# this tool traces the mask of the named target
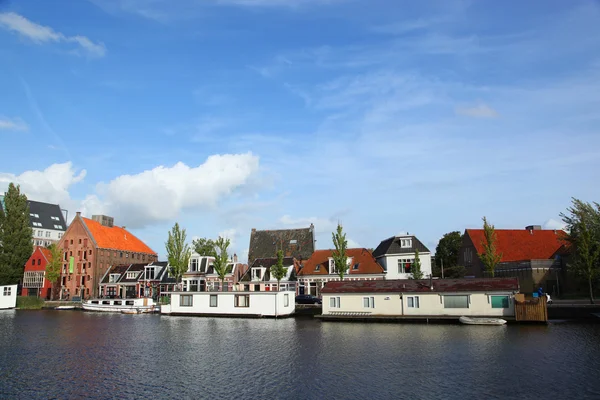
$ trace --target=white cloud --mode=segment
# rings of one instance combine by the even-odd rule
[[[54,31],[51,27],[44,26],[31,21],[20,15],[13,12],[0,13],[0,27],[17,33],[31,40],[37,44],[41,44],[51,42],[59,42],[76,43],[91,56],[98,57],[102,57],[106,54],[106,49],[103,43],[94,43],[87,37],[79,35],[71,36],[67,36],[59,32]]]
[[[230,240],[230,245],[228,249],[228,252],[232,252],[230,251],[235,248],[237,240],[237,238],[239,235],[236,229],[234,228],[229,228],[231,229],[226,229],[220,232],[219,232],[218,236]]]
[[[364,246],[362,246],[357,242],[354,240],[350,238],[347,238],[347,247],[350,248],[361,248]]]
[[[550,229],[563,230],[566,228],[566,224],[564,222],[555,220],[556,219],[548,219],[543,225],[544,230],[545,229]]]
[[[24,121],[19,118],[11,118],[0,116],[0,131],[4,130],[11,131],[28,131],[29,127]]]
[[[306,218],[294,218],[289,215],[285,215],[280,218],[278,222],[283,225],[287,228],[305,228],[309,227],[312,222],[316,233],[322,233],[331,232],[335,229],[337,225],[337,221],[331,218],[308,217]]]
[[[455,110],[457,114],[462,115],[478,118],[494,118],[498,117],[497,111],[485,104],[481,103],[477,105],[470,107],[457,107]]]

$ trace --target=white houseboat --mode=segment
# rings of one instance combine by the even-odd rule
[[[16,307],[17,291],[17,285],[6,285],[4,286],[0,286],[0,309],[10,309]]]
[[[154,302],[152,298],[132,298],[130,299],[94,299],[88,300],[82,303],[82,307],[85,311],[108,312],[127,312],[129,311],[139,313],[148,313],[158,311],[158,307]]]
[[[273,291],[242,291],[220,292],[170,292],[170,304],[161,306],[161,314],[178,315],[212,316],[229,317],[286,317],[292,315],[295,310],[295,287],[291,290]]]

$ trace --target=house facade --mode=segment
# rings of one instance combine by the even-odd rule
[[[291,257],[301,261],[306,260],[312,255],[315,249],[315,241],[314,226],[312,223],[308,228],[296,229],[272,230],[257,230],[253,228],[251,232],[249,248],[248,261],[249,266],[253,265],[257,258],[268,258],[277,257],[277,250],[282,250],[285,257]]]
[[[163,275],[168,274],[168,262],[153,262],[148,264],[144,263],[139,263],[124,265],[115,265],[110,267],[106,272],[100,281],[99,288],[100,297],[111,299],[115,298],[128,299],[134,298],[149,297],[156,299],[161,295],[161,288],[164,289],[163,285],[163,281],[167,281]]]
[[[37,246],[25,265],[21,292],[21,296],[33,296],[43,298],[48,300],[51,299],[52,291],[52,284],[46,278],[46,266],[51,259],[51,251],[44,247]]]
[[[61,288],[60,298],[68,298],[79,297],[84,298],[97,297],[99,293],[99,284],[109,268],[114,265],[126,265],[138,263],[146,265],[157,260],[157,254],[143,242],[124,228],[115,226],[111,217],[94,215],[91,220],[84,217],[78,212],[58,244],[64,253],[60,282]]]
[[[298,294],[310,294],[316,296],[320,296],[321,290],[327,282],[334,281],[339,281],[339,277],[336,271],[333,255],[334,250],[331,249],[327,250],[318,250],[313,253],[309,259],[302,263],[298,276]],[[349,267],[347,273],[344,278],[344,281],[382,280],[385,276],[385,272],[383,268],[376,260],[368,249],[362,248],[357,248],[353,249],[347,249],[347,262]]]
[[[432,273],[431,252],[415,235],[401,235],[393,236],[382,241],[373,252],[373,256],[383,268],[385,272],[385,279],[410,279],[412,276],[412,268],[414,264],[416,256],[416,252],[418,249],[423,277],[429,277]]]
[[[277,257],[271,257],[269,258],[257,258],[242,277],[238,284],[238,290],[249,291],[275,291],[279,290],[296,291],[297,275],[300,269],[300,265],[299,261],[292,257],[283,257],[283,265],[286,271],[285,277],[280,280],[280,288],[276,279],[271,275],[271,267],[277,264]]]
[[[211,256],[203,256],[193,252],[190,258],[188,270],[184,274],[182,278],[182,289],[185,291],[199,292],[210,291],[232,291],[240,279],[247,270],[247,265],[239,262],[236,254],[227,265],[226,272],[223,283],[214,268],[214,262],[215,258]]]
[[[329,282],[322,290],[324,316],[377,317],[385,316],[392,317],[442,317],[457,318],[461,316],[482,317],[515,317],[515,296],[519,291],[518,278],[474,279],[450,279],[355,281]]]
[[[556,293],[561,291],[562,279],[564,267],[565,242],[566,232],[559,230],[544,230],[538,225],[532,225],[522,229],[495,229],[497,253],[502,255],[500,261],[495,270],[495,276],[503,277],[511,276],[519,278],[521,289],[525,292],[532,292],[541,286],[547,293]],[[486,271],[480,256],[484,251],[485,238],[483,229],[467,229],[464,234],[461,248],[459,252],[459,265],[464,265],[467,269],[467,275],[474,277],[484,277],[490,275]]]
[[[66,217],[66,211],[61,209],[59,205],[28,200],[30,216],[30,226],[32,229],[32,239],[34,246],[47,246],[58,243],[64,234],[67,228]]]

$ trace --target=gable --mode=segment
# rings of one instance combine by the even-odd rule
[[[396,236],[388,238],[381,242],[373,252],[373,255],[376,259],[385,255],[408,254],[416,253],[417,248],[420,253],[430,253],[430,250],[415,236],[408,235],[406,236]],[[402,247],[400,241],[404,239],[411,239],[411,247]]]
[[[369,250],[362,248],[356,248],[354,249],[347,249],[347,257],[352,258],[352,262],[349,266],[347,274],[383,274],[385,269],[377,262]],[[334,249],[316,250],[313,254],[307,261],[303,263],[303,267],[298,274],[299,276],[314,275],[329,275],[329,260],[333,255]],[[355,264],[359,264],[357,269],[353,268]]]

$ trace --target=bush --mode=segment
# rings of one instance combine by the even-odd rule
[[[42,308],[44,304],[44,300],[37,297],[29,296],[18,296],[17,298],[16,307],[20,309],[40,309]]]

